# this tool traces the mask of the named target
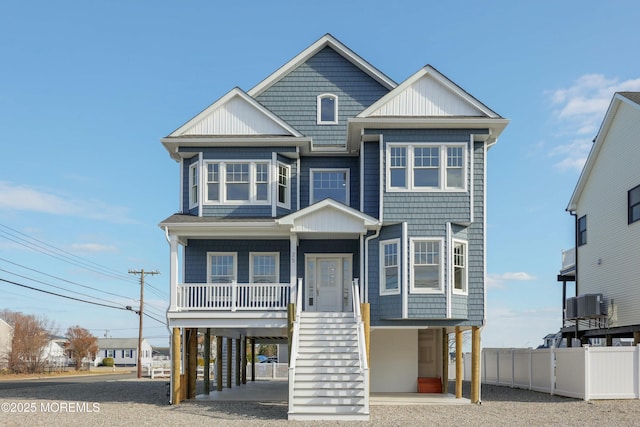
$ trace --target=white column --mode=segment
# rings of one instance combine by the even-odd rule
[[[177,311],[177,295],[178,273],[178,239],[176,235],[171,235],[169,239],[170,239],[170,272],[169,276],[170,282],[170,311]]]
[[[297,247],[298,239],[296,234],[291,234],[290,237],[290,298],[290,302],[293,303],[296,301],[296,295],[297,273]]]

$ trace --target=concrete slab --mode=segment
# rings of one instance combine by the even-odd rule
[[[230,389],[225,388],[221,391],[211,391],[209,395],[198,395],[195,400],[204,401],[250,401],[279,402],[288,403],[288,381],[284,380],[260,380],[253,382],[247,382],[247,384],[233,387]],[[470,400],[465,398],[457,399],[453,395],[447,394],[407,393],[371,393],[370,398],[370,406],[398,405],[459,405],[470,404]]]

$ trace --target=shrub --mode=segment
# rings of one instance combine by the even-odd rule
[[[102,366],[113,367],[114,365],[114,358],[108,357],[107,357],[102,360]]]

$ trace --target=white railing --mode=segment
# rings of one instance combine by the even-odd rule
[[[288,377],[288,363],[256,363],[255,368],[255,378],[262,380],[286,380]],[[247,363],[247,371],[251,372],[252,368],[251,363]]]
[[[640,346],[632,347],[585,347],[534,349],[482,349],[482,383],[527,389],[586,400],[597,399],[640,399]]]
[[[364,324],[362,320],[360,303],[361,304],[360,294],[359,290],[358,279],[355,279],[352,283],[352,294],[353,312],[356,324],[358,340],[358,350],[360,366],[360,370],[364,377],[365,397],[364,409],[368,414],[369,410],[369,371],[366,350],[366,345],[364,328]]]
[[[234,282],[226,284],[177,284],[177,305],[180,310],[219,310],[228,311],[245,310],[278,311],[285,310],[290,301],[290,284],[245,283],[240,284]]]
[[[298,346],[300,327],[300,318],[302,310],[302,279],[299,278],[296,290],[295,317],[291,342],[291,349],[288,373],[289,393],[289,412],[294,412],[293,403],[295,375],[296,362],[299,344]]]
[[[574,268],[575,268],[576,254],[575,248],[570,248],[572,249],[564,250],[562,252],[562,266],[561,271],[571,270],[569,269]]]

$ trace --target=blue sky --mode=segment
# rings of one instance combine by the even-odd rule
[[[138,278],[126,273],[130,269],[158,270],[163,274],[149,278],[145,294],[151,316],[163,320],[168,295],[169,247],[157,223],[178,210],[178,169],[159,141],[235,86],[248,90],[328,31],[398,83],[428,63],[511,122],[489,154],[488,175],[488,324],[482,333],[483,347],[541,345],[543,336],[558,329],[561,321],[561,285],[556,282],[562,250],[573,246],[572,218],[564,211],[614,90],[640,90],[640,57],[636,54],[638,2],[565,1],[561,2],[464,1],[442,2],[322,1],[173,2],[157,0],[96,2],[5,1],[0,7],[0,278],[39,288],[111,305],[138,305]],[[0,307],[45,316],[62,332],[78,323],[98,336],[137,337],[137,316],[131,312],[68,300],[1,282]],[[160,323],[145,317],[145,335],[156,345],[167,345],[168,331]]]

